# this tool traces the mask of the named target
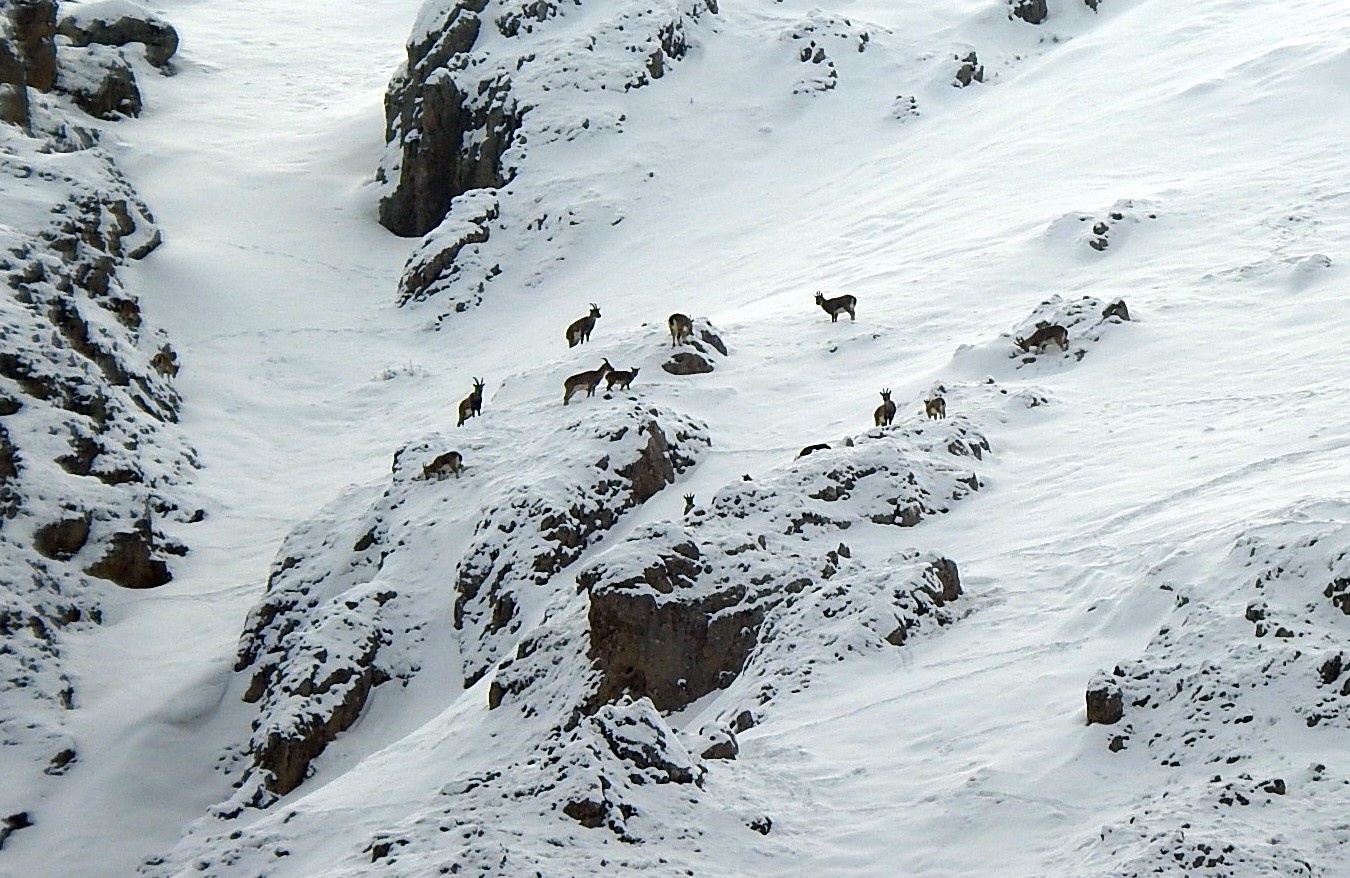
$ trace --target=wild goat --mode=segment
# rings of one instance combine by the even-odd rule
[[[484,385],[483,380],[479,378],[473,378],[473,390],[470,395],[461,401],[458,408],[458,419],[457,426],[462,426],[466,420],[481,413]]]
[[[625,371],[615,370],[611,370],[605,377],[607,385],[607,390],[612,390],[617,386],[621,389],[629,389],[631,382],[637,375],[640,367],[634,367],[633,369]]]
[[[1047,344],[1053,342],[1064,351],[1068,351],[1068,333],[1066,328],[1057,324],[1040,326],[1032,335],[1025,339],[1019,337],[1015,338],[1015,344],[1025,352],[1030,352],[1034,347],[1038,353],[1043,352]]]
[[[945,399],[940,396],[936,396],[924,401],[925,412],[928,418],[933,419],[942,419],[946,417],[946,412]]]
[[[831,315],[832,322],[836,322],[840,313],[848,313],[852,320],[856,320],[856,297],[847,294],[842,296],[826,299],[819,290],[815,296],[815,303]]]
[[[691,319],[687,315],[677,312],[670,315],[668,319],[668,325],[672,341],[672,347],[682,344],[692,335],[693,328]]]
[[[879,392],[884,402],[874,411],[874,416],[875,426],[888,426],[892,424],[896,413],[896,405],[891,399],[891,389],[885,388]]]
[[[565,379],[564,405],[568,404],[571,397],[580,390],[584,388],[587,396],[593,396],[598,385],[605,375],[613,370],[607,359],[602,357],[602,366],[597,369],[580,372]]]
[[[693,494],[687,494],[682,496],[685,502],[684,513],[686,515],[694,509],[695,503],[695,499]]]
[[[830,449],[830,445],[826,443],[817,443],[805,447],[799,452],[798,457],[799,458],[809,455],[816,451]]]
[[[164,344],[150,360],[150,365],[158,372],[171,378],[176,376],[180,369],[177,356],[169,344]]]
[[[590,314],[574,321],[566,330],[566,338],[570,348],[589,340],[596,321],[602,315],[596,303],[590,303]]]
[[[463,462],[461,453],[457,451],[449,451],[440,455],[430,463],[425,465],[423,469],[423,478],[428,480],[433,478],[440,480],[452,472],[458,479],[463,468]]]

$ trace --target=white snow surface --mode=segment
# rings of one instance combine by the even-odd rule
[[[411,32],[437,18],[410,0],[148,4],[182,36],[174,77],[141,77],[145,115],[105,127],[105,143],[155,214],[166,243],[120,275],[180,354],[181,425],[203,466],[185,491],[207,520],[163,526],[191,550],[159,590],[100,592],[105,623],[66,634],[64,670],[82,697],[63,725],[81,760],[18,803],[35,822],[4,841],[0,876],[576,874],[891,876],[1350,875],[1349,695],[1343,693],[1350,524],[1349,315],[1342,303],[1350,217],[1350,3],[1126,0],[1052,0],[1043,26],[1011,19],[1002,1],[726,0],[686,32],[692,51],[644,88],[600,93],[550,81],[548,116],[618,120],[536,141],[496,200],[497,224],[470,262],[501,269],[469,311],[396,301],[402,264],[419,246],[376,225],[383,94]],[[902,570],[915,549],[957,562],[964,592],[949,618],[894,647],[833,651],[829,637],[791,639],[756,667],[790,667],[790,646],[816,662],[809,677],[759,709],[735,760],[701,759],[697,742],[749,685],[717,691],[666,717],[639,698],[567,723],[586,678],[579,571],[625,557],[625,538],[676,526],[688,492],[701,504],[734,494],[743,475],[785,485],[801,447],[867,433],[883,386],[899,403],[898,433],[923,422],[922,400],[941,387],[952,420],[970,418],[991,450],[968,466],[981,486],[911,528],[867,528],[852,549],[878,566],[852,580],[875,588],[887,558]],[[300,787],[264,809],[229,807],[259,707],[241,701],[250,678],[233,670],[238,640],[288,537],[332,547],[333,587],[371,587],[347,549],[391,485],[391,454],[420,441],[466,453],[464,477],[425,484],[385,565],[417,596],[419,640]],[[631,398],[704,424],[711,443],[677,482],[623,517],[534,597],[520,641],[562,661],[533,712],[527,687],[489,711],[490,676],[464,689],[450,586],[483,507],[435,519],[435,505],[545,471],[537,441],[589,408],[632,406]],[[667,376],[665,316],[675,310],[713,321],[731,351],[710,375]],[[562,379],[600,360],[642,368],[630,391],[561,403]],[[586,828],[554,805],[604,783],[637,811],[621,824]],[[1125,717],[1115,726],[1085,725],[1084,691],[1109,682],[1125,694]],[[1071,350],[1025,357],[1012,345],[1043,319],[1070,327]],[[812,301],[815,291],[858,296],[858,320],[832,323]],[[594,301],[604,310],[589,344],[568,350],[562,330]],[[455,405],[485,376],[484,414],[457,429]],[[953,87],[958,60],[976,50],[986,81]],[[1133,321],[1100,322],[1100,308],[1123,297]]]

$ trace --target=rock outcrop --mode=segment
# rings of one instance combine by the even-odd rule
[[[728,356],[728,350],[719,331],[705,318],[692,318],[693,332],[680,347],[673,350],[666,361],[661,364],[662,370],[673,375],[683,375],[706,374],[714,371],[718,358]]]
[[[131,64],[119,49],[111,49],[101,46],[91,46],[87,48],[66,47],[62,49],[62,59],[74,59],[75,63],[62,67],[58,82],[59,89],[70,97],[85,112],[97,118],[112,121],[121,116],[139,116],[142,109],[142,99]]]
[[[652,498],[695,462],[709,444],[703,424],[665,408],[631,403],[581,408],[550,431],[533,426],[524,445],[505,413],[488,411],[474,422],[475,434],[456,436],[466,466],[460,479],[427,480],[422,466],[442,452],[446,441],[436,436],[399,450],[388,485],[353,492],[287,537],[262,602],[250,613],[235,669],[250,675],[245,700],[259,705],[240,793],[226,810],[269,804],[304,781],[314,759],[363,712],[375,687],[389,680],[408,681],[420,670],[429,621],[454,629],[461,661],[459,676],[472,686],[537,618],[539,604],[552,598],[562,572],[629,510]],[[420,550],[453,555],[444,579],[406,570]],[[454,498],[453,512],[441,505]]]
[[[769,702],[782,679],[800,682],[811,675],[811,659],[779,663],[796,637],[815,643],[821,636],[850,650],[901,645],[925,621],[941,624],[955,619],[945,608],[961,594],[953,562],[917,553],[899,553],[875,567],[856,557],[841,539],[853,527],[912,526],[978,488],[978,478],[958,462],[977,459],[988,447],[982,436],[964,418],[866,434],[849,446],[799,459],[784,471],[761,481],[736,481],[721,489],[709,504],[683,520],[646,525],[577,576],[586,600],[567,612],[585,615],[586,641],[580,642],[553,626],[527,638],[494,678],[489,696],[490,705],[547,699],[534,688],[551,686],[552,666],[574,664],[557,652],[584,649],[598,674],[586,699],[593,708],[624,695],[649,699],[661,711],[677,710],[713,691],[737,685],[739,710]]]
[[[1009,0],[1010,18],[1014,17],[1030,24],[1037,25],[1044,23],[1049,16],[1047,0]]]
[[[614,421],[614,412],[605,412],[605,422],[581,421],[559,437],[553,453],[585,443],[591,450],[578,456],[594,462],[591,469],[577,471],[581,478],[564,482],[559,490],[548,490],[536,483],[522,483],[514,488],[482,519],[455,572],[454,626],[466,635],[463,648],[465,684],[470,686],[484,675],[521,633],[520,607],[528,600],[523,590],[545,585],[615,524],[622,514],[648,500],[688,469],[709,443],[703,425],[670,412],[633,403]]]
[[[56,32],[68,39],[74,47],[84,47],[93,44],[116,47],[139,43],[144,46],[146,60],[157,68],[167,65],[178,49],[179,39],[176,31],[171,25],[148,10],[126,0],[96,0],[73,6],[71,12],[61,18]]]
[[[550,0],[445,0],[428,5],[407,45],[407,61],[386,95],[386,155],[378,174],[387,187],[380,205],[380,223],[398,235],[427,236],[406,267],[399,294],[400,304],[440,299],[442,316],[474,306],[502,269],[498,261],[481,256],[494,227],[528,227],[542,232],[573,227],[585,219],[575,203],[555,214],[519,213],[540,208],[501,200],[502,192],[534,147],[553,141],[621,130],[624,116],[619,101],[623,93],[658,80],[689,50],[689,30],[717,7],[713,0],[665,0],[645,6],[607,7]],[[569,76],[567,90],[577,87],[605,99],[606,109],[579,109],[577,103],[556,100],[559,71],[575,72],[581,64],[585,75]],[[585,20],[585,28],[571,28],[573,18]]]

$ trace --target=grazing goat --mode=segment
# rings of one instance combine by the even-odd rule
[[[596,321],[602,315],[596,303],[590,303],[590,313],[586,316],[576,320],[566,329],[566,338],[570,348],[589,340]]]
[[[942,419],[946,417],[946,412],[945,399],[940,396],[936,396],[930,399],[924,401],[924,406],[927,417],[931,419]]]
[[[180,369],[177,356],[169,344],[164,344],[151,359],[149,364],[160,374],[171,378],[176,376]]]
[[[639,372],[640,367],[634,367],[633,369],[625,371],[617,370],[611,370],[606,376],[607,390],[612,390],[617,386],[621,389],[629,389],[631,382]]]
[[[1030,352],[1033,347],[1038,353],[1043,352],[1047,344],[1053,342],[1064,351],[1068,351],[1068,333],[1066,328],[1058,324],[1041,326],[1032,335],[1025,339],[1019,337],[1015,338],[1015,344],[1025,352]]]
[[[564,386],[565,391],[563,404],[567,405],[573,395],[584,388],[587,396],[593,396],[599,383],[607,373],[613,371],[612,367],[608,362],[607,358],[602,358],[602,366],[597,369],[580,372],[565,379]]]
[[[448,474],[453,473],[458,479],[463,468],[463,462],[461,453],[457,451],[449,451],[442,454],[430,463],[425,465],[423,469],[423,479],[442,479]]]
[[[874,411],[874,416],[875,426],[888,426],[892,424],[896,413],[896,405],[891,399],[891,389],[885,388],[879,392],[884,402]]]
[[[473,378],[473,392],[459,403],[457,427],[463,425],[466,420],[481,413],[484,385],[483,380],[479,378]]]
[[[682,496],[685,502],[684,514],[688,514],[694,509],[695,503],[694,494],[687,494]]]
[[[848,294],[834,298],[826,299],[819,290],[815,296],[815,303],[831,315],[832,322],[836,322],[840,313],[848,313],[852,320],[856,320],[856,297]]]
[[[668,325],[672,341],[672,347],[682,344],[692,336],[693,329],[691,318],[684,314],[676,312],[670,315],[668,319]]]
[[[827,450],[832,447],[826,443],[817,443],[805,447],[799,452],[798,457],[799,458],[809,455],[816,451],[823,450]]]

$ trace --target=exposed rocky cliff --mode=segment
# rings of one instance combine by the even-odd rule
[[[378,176],[388,185],[380,207],[381,222],[397,235],[428,236],[410,259],[399,288],[401,304],[436,298],[442,315],[475,305],[500,268],[482,249],[495,227],[544,228],[577,223],[583,210],[577,202],[557,216],[520,213],[539,209],[510,200],[504,217],[501,192],[527,162],[530,151],[548,143],[623,130],[623,94],[659,79],[688,51],[696,31],[717,9],[715,0],[665,0],[644,6],[560,3],[549,0],[438,0],[425,7],[407,47],[408,63],[391,84],[386,100],[388,148]],[[560,88],[572,97],[556,100]]]
[[[186,549],[163,533],[165,519],[187,520],[175,492],[194,465],[192,452],[176,426],[180,400],[171,380],[178,364],[165,335],[143,317],[135,291],[127,289],[118,275],[121,265],[149,254],[161,240],[153,218],[77,105],[84,103],[69,83],[97,78],[102,68],[81,51],[56,43],[58,11],[54,2],[0,2],[0,189],[5,211],[0,232],[0,476],[0,630],[6,644],[0,655],[0,727],[7,745],[34,748],[34,762],[56,775],[78,763],[78,744],[63,729],[62,713],[79,705],[80,694],[62,669],[64,632],[101,621],[99,593],[109,585],[151,589],[171,580],[171,559]],[[7,795],[31,793],[25,778],[13,778]]]

